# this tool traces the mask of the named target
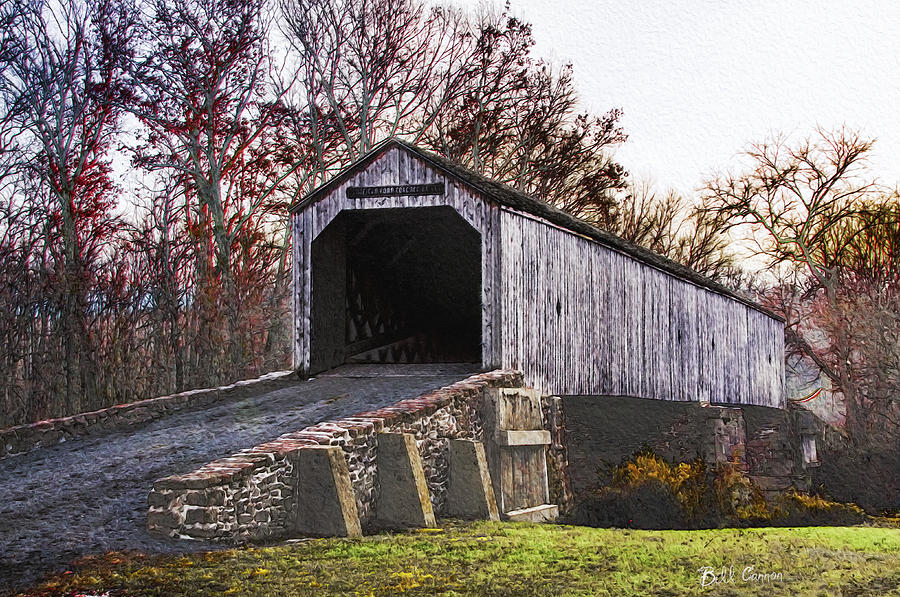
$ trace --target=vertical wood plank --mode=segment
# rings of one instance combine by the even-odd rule
[[[623,391],[625,395],[639,397],[649,397],[644,390],[643,383],[644,371],[646,366],[643,356],[643,330],[644,320],[643,279],[643,266],[636,261],[626,258],[624,262],[624,309],[625,331],[624,335],[625,345],[625,360],[627,372],[624,380]]]

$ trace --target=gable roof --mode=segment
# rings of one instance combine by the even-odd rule
[[[485,198],[512,209],[530,214],[617,251],[664,272],[742,303],[773,318],[783,322],[783,318],[744,296],[735,292],[686,266],[596,227],[550,204],[468,169],[453,161],[396,138],[391,138],[379,144],[332,179],[312,191],[288,209],[292,214],[301,211],[317,201],[392,148],[400,148],[412,154],[437,170],[466,184]]]

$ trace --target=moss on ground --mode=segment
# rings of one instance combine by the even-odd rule
[[[174,557],[113,554],[82,561],[69,573],[52,578],[26,595],[392,595],[396,594],[497,595],[771,595],[775,594],[836,595],[900,594],[900,529],[884,526],[728,529],[685,531],[647,531],[547,525],[448,522],[440,529],[368,536],[361,540],[321,539],[269,547],[247,548]],[[710,567],[706,586],[701,586],[701,567]],[[727,571],[723,579],[712,585],[711,574]],[[774,579],[752,576],[770,573],[782,575]],[[733,581],[727,574],[734,567]]]

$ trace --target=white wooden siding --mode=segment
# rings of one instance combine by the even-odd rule
[[[528,382],[552,394],[625,395],[667,400],[705,400],[728,403],[747,403],[783,407],[783,328],[781,322],[738,301],[677,278],[592,241],[525,214],[504,208],[501,212],[502,329],[501,334],[502,366],[524,370]]]

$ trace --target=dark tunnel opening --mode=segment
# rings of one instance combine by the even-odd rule
[[[319,371],[347,362],[364,363],[440,363],[481,362],[481,236],[450,207],[423,207],[416,208],[343,211],[313,242],[313,303],[312,308],[311,369]]]

